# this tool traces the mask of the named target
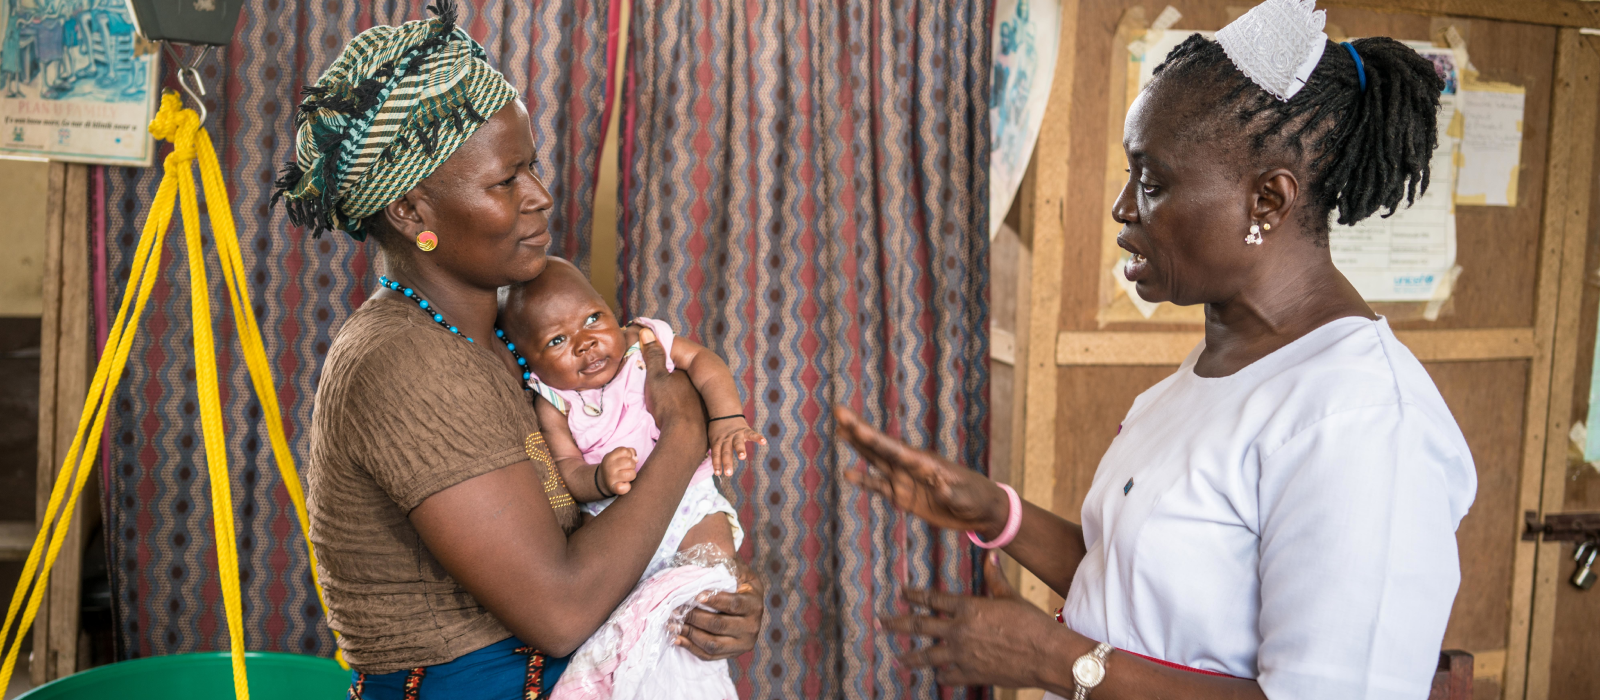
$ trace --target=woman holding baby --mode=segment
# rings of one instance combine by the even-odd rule
[[[342,328],[329,351],[316,398],[308,479],[311,532],[333,628],[353,673],[352,698],[538,698],[552,689],[571,653],[600,628],[644,574],[708,450],[706,415],[691,379],[668,370],[667,351],[648,329],[637,332],[640,391],[660,441],[631,477],[631,493],[582,526],[573,492],[594,487],[565,480],[545,439],[515,350],[496,337],[497,289],[534,280],[547,268],[549,194],[534,173],[535,147],[526,110],[512,87],[484,61],[482,48],[457,26],[449,3],[441,2],[438,17],[397,27],[375,27],[351,40],[300,107],[296,156],[278,185],[296,224],[376,238],[382,248],[383,283]],[[752,649],[763,611],[758,582],[741,576],[737,589],[710,596],[686,617],[677,643],[701,659],[726,659]]]

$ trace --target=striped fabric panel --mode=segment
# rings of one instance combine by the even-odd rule
[[[634,7],[625,100],[621,265],[624,313],[662,318],[688,331],[727,358],[746,396],[747,410],[770,442],[734,480],[750,558],[769,584],[767,628],[754,654],[740,661],[738,682],[743,697],[937,697],[929,673],[913,677],[890,664],[901,643],[874,630],[870,617],[890,611],[898,587],[907,584],[970,592],[981,582],[968,544],[897,515],[836,478],[856,458],[831,436],[830,405],[847,404],[908,439],[981,469],[986,461],[987,189],[987,1],[750,3],[663,0]]]
[[[375,23],[397,24],[424,16],[421,0],[369,0],[335,3],[264,0],[245,6],[233,44],[200,68],[212,92],[209,127],[224,165],[257,315],[274,373],[290,448],[299,468],[306,468],[312,403],[325,353],[342,323],[373,289],[375,248],[332,233],[317,240],[289,225],[281,208],[268,205],[276,170],[293,155],[293,112],[302,86],[315,80],[352,36]],[[176,221],[139,341],[108,424],[107,539],[118,625],[119,659],[227,648],[226,629],[214,561],[209,500],[195,399],[187,270],[180,223]],[[239,347],[213,249],[208,245],[212,311],[217,335],[249,649],[331,655],[334,647],[317,602],[299,528],[278,474]],[[534,104],[591,101],[567,109],[576,114],[601,112],[604,73],[534,55],[534,7],[512,0],[463,3],[463,27],[486,44],[490,58]],[[113,317],[126,285],[131,256],[161,174],[160,165],[147,169],[104,168],[109,310]],[[599,129],[596,117],[579,134],[534,121],[542,159],[570,164],[559,176],[581,184],[575,194],[589,201],[596,171]],[[547,24],[549,37],[585,33],[594,49],[584,56],[604,66],[604,20]],[[574,18],[591,4],[564,0],[540,4],[536,11]],[[587,218],[566,239],[588,239]],[[538,93],[559,83],[566,92]]]
[[[589,269],[589,237],[592,224],[592,203],[598,176],[600,146],[604,136],[600,118],[605,99],[606,34],[609,3],[566,1],[532,3],[531,32],[528,36],[527,89],[523,91],[536,135],[552,137],[538,140],[538,169],[556,204],[550,213],[551,253],[571,260],[587,273]]]

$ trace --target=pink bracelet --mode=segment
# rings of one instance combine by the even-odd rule
[[[981,540],[975,532],[969,530],[966,535],[971,542],[981,548],[988,549],[1002,548],[1009,545],[1018,533],[1022,514],[1022,505],[1020,497],[1012,487],[1001,482],[999,486],[1006,492],[1009,502],[1009,512],[1006,524],[998,537],[991,542],[987,543]]]

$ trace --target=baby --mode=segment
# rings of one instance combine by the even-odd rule
[[[644,317],[622,328],[598,293],[572,263],[552,256],[545,271],[534,280],[509,290],[498,323],[524,367],[524,379],[533,391],[540,424],[559,470],[574,498],[588,515],[598,515],[618,496],[628,493],[637,470],[652,450],[661,432],[644,406],[645,365],[638,341],[639,330],[650,329],[667,353],[667,369],[682,368],[699,391],[710,414],[708,429],[709,456],[699,467],[641,581],[669,566],[677,553],[707,543],[731,558],[743,537],[734,508],[716,488],[712,475],[731,475],[739,460],[746,459],[748,442],[767,443],[747,424],[732,374],[724,360],[700,344],[676,336],[668,324]]]

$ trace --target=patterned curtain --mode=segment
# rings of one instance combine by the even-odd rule
[[[209,126],[223,162],[260,323],[297,465],[305,469],[312,398],[331,337],[373,286],[370,248],[335,232],[314,240],[269,203],[272,179],[292,150],[292,121],[301,86],[313,82],[351,36],[375,24],[395,24],[423,17],[426,0],[317,1],[259,0],[246,4],[232,44],[200,66],[211,93]],[[105,498],[108,550],[117,618],[120,659],[228,648],[217,574],[196,404],[185,253],[171,244],[109,425]],[[550,225],[558,253],[585,260],[600,140],[606,63],[607,5],[573,0],[528,3],[522,0],[461,1],[462,25],[487,48],[491,61],[525,93],[547,182],[560,205]],[[238,539],[248,649],[332,655],[333,643],[317,603],[298,525],[277,471],[233,327],[214,254],[209,261]],[[98,228],[106,247],[108,295],[100,304],[114,314],[127,281],[133,249],[160,176],[159,163],[150,169],[100,168],[94,175]]]
[[[874,628],[871,616],[890,611],[902,583],[971,592],[977,583],[976,560],[964,539],[899,517],[837,478],[855,457],[833,437],[829,405],[842,402],[909,440],[981,470],[986,463],[987,343],[988,0],[734,2],[729,0],[635,2],[623,105],[621,289],[626,313],[667,320],[726,356],[744,391],[748,413],[771,443],[733,480],[747,534],[745,554],[769,582],[768,625],[755,652],[739,661],[739,687],[744,697],[937,697],[930,673],[913,677],[892,667],[897,643]]]

